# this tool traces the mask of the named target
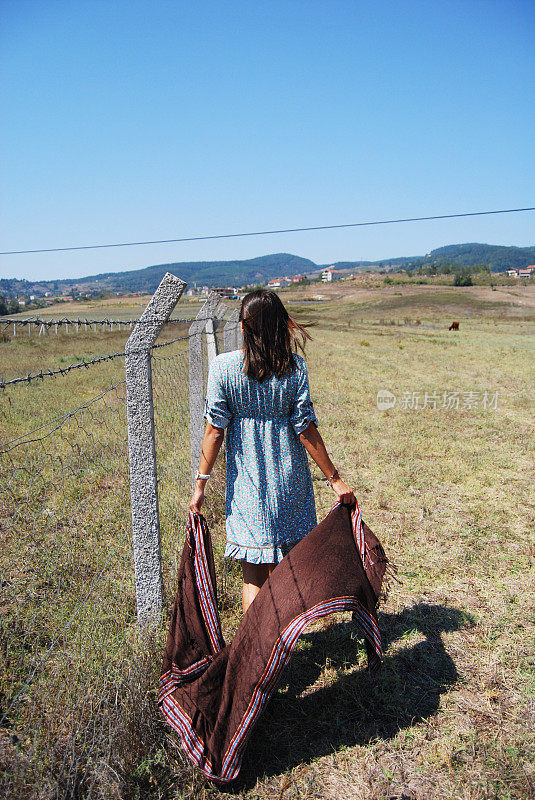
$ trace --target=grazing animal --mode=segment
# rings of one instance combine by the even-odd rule
[[[448,330],[454,330],[458,331],[459,329],[459,322],[457,321],[453,321]]]

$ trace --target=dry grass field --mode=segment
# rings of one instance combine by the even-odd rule
[[[394,586],[379,615],[386,660],[373,684],[364,673],[365,651],[346,617],[332,619],[302,636],[282,685],[252,734],[239,781],[223,790],[206,781],[184,758],[172,732],[161,721],[154,703],[165,626],[141,662],[122,731],[97,796],[140,800],[307,799],[395,800],[518,800],[535,796],[533,643],[534,639],[535,287],[471,287],[363,285],[357,281],[283,292],[282,297],[300,320],[314,323],[307,356],[312,394],[324,439],[341,473],[354,488],[365,518],[399,568],[400,584]],[[122,359],[3,393],[0,425],[2,442],[28,430],[90,398],[121,377]],[[122,349],[125,333],[16,339],[0,344],[0,373],[9,376]],[[182,541],[181,517],[188,499],[184,477],[186,441],[176,434],[158,438],[158,458],[165,465],[162,492],[164,554],[168,609],[173,599],[174,563]],[[225,633],[231,636],[239,621],[237,566],[223,563],[224,525],[220,469],[206,507],[217,556]],[[334,497],[313,470],[319,517],[329,509]],[[121,582],[128,611],[119,615],[122,625],[132,621],[131,585]],[[377,408],[377,392],[391,391],[396,403],[385,411]],[[114,484],[102,488],[108,498],[99,513],[125,508],[113,502]],[[187,415],[186,398],[176,398],[175,415]],[[165,412],[166,431],[173,431],[173,415]],[[460,332],[446,330],[453,319],[460,321]],[[107,545],[113,544],[114,524],[109,526]]]

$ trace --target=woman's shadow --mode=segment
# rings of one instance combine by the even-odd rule
[[[333,625],[324,630],[302,635],[302,648],[295,653],[283,677],[279,691],[272,699],[258,723],[245,752],[241,774],[232,786],[238,789],[253,786],[258,776],[280,774],[300,764],[349,746],[365,744],[377,738],[388,739],[394,737],[398,731],[432,715],[438,708],[441,694],[457,681],[458,674],[453,661],[444,648],[440,634],[462,628],[471,621],[461,610],[450,607],[420,603],[397,614],[379,614],[384,652],[394,644],[375,679],[365,672],[365,650],[358,629],[350,622]],[[345,673],[333,680],[337,672]]]

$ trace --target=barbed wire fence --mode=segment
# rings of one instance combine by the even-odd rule
[[[146,629],[141,626],[138,578],[133,567],[132,530],[127,412],[127,379],[119,377],[88,401],[0,445],[0,642],[1,664],[0,697],[0,793],[9,798],[101,798],[114,796],[122,774],[134,769],[141,714],[154,714],[155,701],[153,680],[163,627],[155,629],[157,647],[151,651]],[[192,373],[204,392],[208,363],[215,354],[236,344],[237,321],[219,324],[229,309],[212,296],[209,317],[199,311],[195,331],[150,346],[152,415],[157,465],[158,534],[165,606],[172,604],[185,517],[191,488],[190,389]],[[48,374],[45,370],[40,377],[4,388],[12,394],[2,410],[5,424],[19,430],[19,417],[29,385],[38,391]],[[223,482],[215,476],[208,512],[216,519],[223,516]],[[102,371],[103,363],[96,358],[87,368]],[[155,319],[159,329],[177,319]],[[128,347],[115,358],[129,358]],[[72,382],[76,372],[60,378]],[[193,416],[202,419],[202,407]],[[131,347],[134,358],[140,353]]]
[[[140,323],[139,319],[128,318],[124,319],[104,317],[100,319],[63,316],[59,318],[33,317],[24,317],[20,318],[4,316],[0,318],[0,334],[7,333],[15,337],[26,334],[28,336],[37,335],[38,337],[47,336],[53,333],[57,336],[62,332],[66,334],[73,333],[83,333],[100,331],[107,332],[132,330],[135,325],[144,324],[150,324],[151,320]],[[166,323],[186,323],[192,321],[193,317],[175,317],[166,321]]]

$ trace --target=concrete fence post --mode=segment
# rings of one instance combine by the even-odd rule
[[[192,482],[198,468],[202,445],[203,431],[204,380],[202,346],[202,332],[207,329],[208,322],[212,322],[212,329],[213,343],[211,356],[215,357],[215,336],[213,332],[213,319],[217,318],[216,314],[221,298],[217,293],[212,292],[203,305],[189,328],[189,389],[190,411],[190,457]]]
[[[207,364],[209,366],[217,355],[217,346],[215,334],[215,326],[214,319],[212,318],[207,320],[205,328],[206,336],[206,342]]]
[[[241,331],[239,321],[239,309],[234,309],[229,316],[225,324],[223,332],[223,341],[224,351],[227,352],[232,351],[241,347]]]
[[[128,338],[125,349],[128,443],[136,599],[138,623],[159,620],[163,605],[163,586],[161,558],[159,516],[151,361],[151,348],[182,294],[187,283],[167,272]]]
[[[216,309],[212,318],[207,321],[205,330],[206,332],[207,356],[208,369],[213,360],[218,354],[218,348],[216,336],[216,332],[220,324],[228,309],[225,303],[221,302]]]

